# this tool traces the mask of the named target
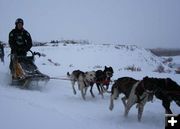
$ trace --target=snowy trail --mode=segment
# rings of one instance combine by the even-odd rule
[[[158,125],[154,126],[154,128],[158,128],[159,124],[163,126],[163,111],[160,116],[159,111],[155,113],[154,110],[149,112],[151,115],[149,116],[145,111],[142,123],[137,123],[137,112],[134,108],[127,119],[123,117],[123,106],[119,99],[115,104],[115,108],[113,111],[109,111],[108,106],[109,108],[109,96],[110,95],[106,94],[104,99],[101,99],[101,96],[96,95],[95,99],[91,98],[90,94],[87,95],[87,101],[83,101],[80,94],[73,96],[71,87],[68,87],[67,82],[61,82],[63,86],[57,86],[49,88],[51,85],[48,88],[47,86],[45,91],[30,91],[13,88],[8,87],[3,89],[1,87],[0,98],[0,102],[2,106],[0,108],[2,121],[0,121],[2,127],[9,128],[9,129],[14,127],[21,128],[27,127],[34,128],[49,128],[53,127],[57,128],[61,127],[68,128],[93,128],[97,129],[103,127],[115,129],[120,127],[125,128],[131,128],[136,125],[138,128],[142,128],[152,124],[158,120]],[[12,124],[7,124],[9,120]]]

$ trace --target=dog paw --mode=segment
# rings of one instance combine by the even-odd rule
[[[85,96],[84,98],[83,96],[83,100],[86,100]]]
[[[92,97],[95,98],[94,94],[91,94]]]
[[[84,93],[82,96],[83,100],[86,100]]]
[[[76,94],[76,92],[72,92],[74,93],[75,96]]]
[[[104,99],[104,96],[102,94],[102,99]]]
[[[113,110],[113,106],[110,106],[109,109],[111,112]]]
[[[138,122],[141,122],[141,118],[138,117]]]
[[[128,115],[129,114],[125,112],[124,115],[124,117],[127,117]]]

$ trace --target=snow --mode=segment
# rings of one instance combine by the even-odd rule
[[[173,58],[173,62],[175,62],[175,67],[179,68],[180,66],[180,56],[174,56]]]
[[[161,104],[161,100],[155,99],[153,103],[148,103],[145,107],[144,113],[142,118],[142,122],[139,123],[137,119],[137,110],[134,106],[130,112],[128,118],[123,118],[124,108],[121,99],[116,100],[115,102],[113,111],[108,110],[109,106],[110,98],[109,94],[104,94],[104,99],[99,95],[96,86],[93,90],[96,97],[93,99],[88,91],[87,93],[85,102],[81,97],[80,91],[75,96],[72,90],[71,83],[66,80],[51,80],[45,85],[41,84],[37,87],[33,86],[29,90],[25,89],[21,89],[14,86],[10,85],[11,81],[8,65],[9,65],[9,57],[6,56],[9,54],[9,48],[5,48],[5,63],[0,63],[0,129],[55,129],[63,128],[72,129],[127,129],[164,129],[164,109]],[[60,45],[56,47],[50,46],[52,45],[41,47],[33,47],[32,50],[45,54],[46,56],[40,58],[36,57],[36,64],[40,70],[42,72],[52,77],[59,77],[66,78],[66,73],[71,72],[76,69],[79,69],[83,71],[88,71],[100,69],[103,69],[105,65],[113,67],[114,71],[113,80],[125,76],[130,76],[141,80],[144,76],[163,77],[169,77],[176,81],[180,85],[180,76],[174,73],[173,70],[161,63],[162,59],[153,55],[153,54],[145,49],[134,46],[106,45],[96,45],[92,44],[86,45],[78,44],[74,45],[68,44],[70,45]],[[160,63],[167,69],[169,69],[173,72],[167,73],[159,73],[153,72]],[[125,67],[134,65],[141,68],[143,70],[139,72],[133,72],[124,70]],[[177,114],[180,113],[179,107],[173,102],[171,106],[172,111]],[[60,64],[59,66],[55,66],[47,60],[50,59],[56,63]]]

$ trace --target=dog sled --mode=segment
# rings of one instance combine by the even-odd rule
[[[30,51],[32,55],[30,56],[21,56],[11,55],[12,67],[11,71],[12,77],[12,85],[17,85],[22,87],[20,88],[28,88],[29,85],[33,82],[37,82],[38,85],[38,82],[42,81],[47,83],[48,82],[50,78],[49,76],[44,74],[39,71],[37,67],[34,63],[34,59],[36,55],[40,56],[40,53],[36,52],[34,52]]]

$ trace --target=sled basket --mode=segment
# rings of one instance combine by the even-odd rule
[[[34,54],[31,56],[14,56],[12,60],[13,64],[12,76],[12,80],[19,81],[28,81],[26,80],[31,81],[45,81],[49,80],[50,77],[49,76],[44,74],[39,71],[37,67],[34,63]]]

